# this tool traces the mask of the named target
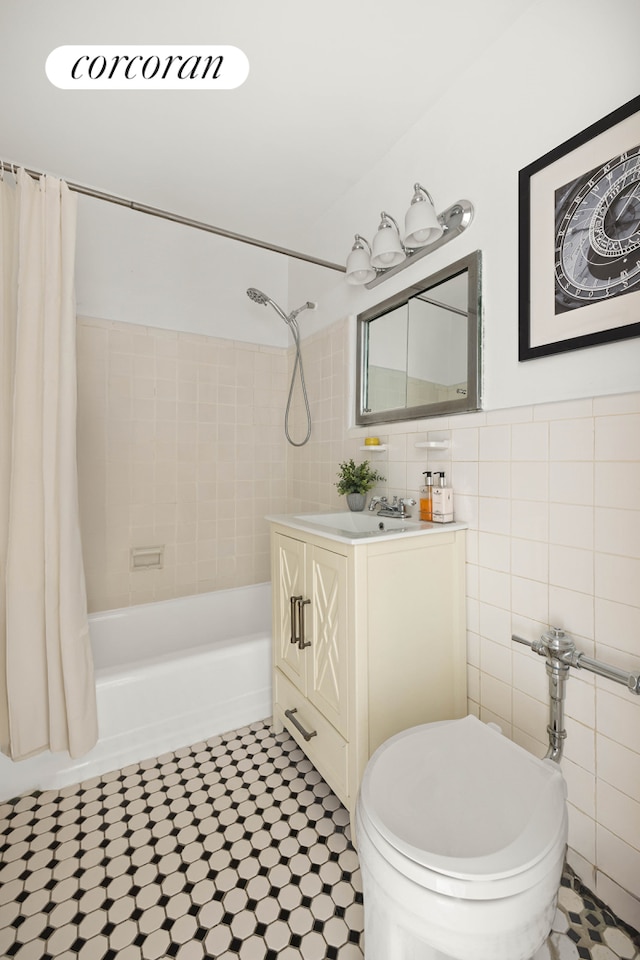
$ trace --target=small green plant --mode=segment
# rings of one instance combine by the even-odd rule
[[[340,495],[355,493],[365,494],[378,482],[387,479],[370,466],[368,459],[357,465],[352,458],[339,464],[338,480],[335,484]]]

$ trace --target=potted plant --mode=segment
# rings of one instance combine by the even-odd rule
[[[364,509],[366,498],[366,493],[379,481],[385,481],[384,477],[371,467],[368,459],[357,465],[353,459],[339,463],[338,480],[335,484],[340,495],[346,495],[349,508],[354,511],[360,511]]]

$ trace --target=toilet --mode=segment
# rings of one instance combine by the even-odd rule
[[[469,715],[463,719],[426,724],[403,731],[379,746],[366,767],[356,804],[355,833],[363,880],[366,960],[530,960],[550,933],[563,866],[568,827],[565,780],[554,761],[537,759],[502,735],[498,728]]]

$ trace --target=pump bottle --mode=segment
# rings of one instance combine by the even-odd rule
[[[443,523],[453,522],[453,493],[452,488],[446,486],[446,477],[444,472],[436,473],[437,481],[432,490],[432,522]]]
[[[431,471],[426,471],[422,473],[425,478],[425,482],[420,495],[420,521],[432,521],[432,499],[433,479]]]

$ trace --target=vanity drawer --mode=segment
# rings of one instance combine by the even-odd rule
[[[274,710],[275,718],[280,721],[305,753],[341,801],[348,806],[347,774],[348,766],[348,746],[346,741],[322,715],[277,668],[274,672]],[[293,712],[293,717],[307,733],[313,733],[312,737],[307,740],[286,711]]]

